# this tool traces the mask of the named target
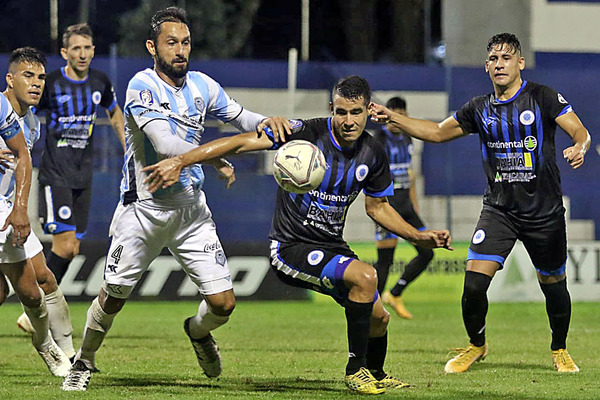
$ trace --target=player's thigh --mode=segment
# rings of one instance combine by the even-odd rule
[[[90,205],[91,201],[91,195],[92,189],[91,188],[73,189],[73,210],[74,220],[76,228],[76,233],[77,239],[81,240],[84,236],[86,232],[89,218]]]
[[[39,185],[39,206],[38,208],[44,232],[48,234],[56,234],[68,231],[76,231],[76,225],[73,210],[73,194],[70,188],[55,186],[49,186]]]
[[[124,293],[123,290],[129,290],[135,286],[152,261],[157,257],[166,245],[170,232],[166,228],[172,213],[151,209],[136,202],[126,205],[119,204],[114,214],[109,233],[110,241],[105,267],[104,278],[107,288],[108,294],[115,297],[127,297],[128,293]]]
[[[501,270],[507,257],[510,253],[517,239],[517,228],[511,220],[501,213],[495,210],[491,210],[484,207],[482,211],[471,240],[470,246],[468,252],[467,261],[489,261],[496,262],[499,266]]]
[[[344,279],[344,275],[349,265],[359,258],[348,248],[340,246],[335,248],[324,248],[317,245],[302,243],[284,243],[276,241],[271,241],[271,265],[280,280],[290,285],[312,290],[329,295],[340,303],[348,297],[349,290]]]
[[[549,276],[562,276],[565,272],[567,253],[567,248],[566,225],[564,217],[562,215],[550,221],[542,224],[522,224],[519,236],[519,238],[523,243],[529,255],[534,266],[539,274]]]

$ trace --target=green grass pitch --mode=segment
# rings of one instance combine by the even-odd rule
[[[182,327],[184,318],[195,313],[197,302],[129,302],[119,316],[96,358],[100,373],[93,374],[87,393],[65,393],[60,390],[61,379],[52,377],[26,337],[16,327],[16,320],[21,311],[20,306],[13,303],[3,305],[0,310],[0,399],[303,399],[345,399],[353,396],[342,383],[347,351],[343,310],[329,298],[317,294],[312,301],[294,302],[240,302],[229,323],[215,332],[224,359],[224,372],[219,380],[211,381],[203,376]],[[491,304],[488,319],[489,357],[464,374],[446,376],[442,371],[450,348],[467,345],[467,340],[460,315],[461,274],[426,273],[405,292],[406,305],[416,317],[411,322],[391,316],[387,370],[414,385],[409,389],[389,391],[380,398],[402,399],[600,399],[600,321],[597,303],[574,303],[568,349],[582,371],[578,374],[559,374],[552,370],[549,346],[550,333],[543,304]],[[76,347],[81,343],[81,335],[88,303],[72,303],[71,307]]]

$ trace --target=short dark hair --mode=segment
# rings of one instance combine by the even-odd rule
[[[155,43],[161,31],[161,25],[165,22],[179,22],[184,24],[189,27],[189,24],[186,11],[181,8],[172,6],[163,9],[156,12],[152,18],[149,31],[148,38]]]
[[[70,37],[74,35],[86,36],[93,40],[93,35],[92,31],[90,27],[87,23],[81,23],[77,24],[71,25],[64,31],[62,38],[62,48],[68,48],[69,42]]]
[[[357,99],[362,98],[367,106],[371,101],[371,91],[368,82],[363,78],[357,75],[353,75],[341,79],[337,82],[332,91],[332,100],[335,95],[348,99]]]
[[[488,53],[492,51],[495,46],[502,45],[500,46],[506,45],[509,50],[516,54],[521,52],[521,45],[519,40],[517,36],[511,33],[501,33],[495,35],[488,40],[487,49]]]
[[[41,64],[45,69],[46,63],[46,59],[45,55],[35,48],[31,47],[21,47],[13,50],[9,58],[9,66],[23,62],[28,62],[32,63]]]
[[[392,109],[406,110],[406,100],[399,96],[398,96],[390,98],[387,102],[386,105],[387,108]]]

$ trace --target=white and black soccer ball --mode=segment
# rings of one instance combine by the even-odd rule
[[[322,181],[327,168],[327,164],[324,156],[321,150],[313,144],[304,140],[293,140],[280,147],[275,156],[273,174],[280,187],[289,192],[300,194],[305,193],[318,187]]]

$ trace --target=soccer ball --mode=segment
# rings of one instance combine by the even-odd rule
[[[273,174],[280,187],[289,192],[300,194],[305,193],[318,187],[323,179],[327,166],[324,156],[321,150],[313,144],[304,140],[293,140],[280,147],[275,156],[274,161],[274,169]]]

